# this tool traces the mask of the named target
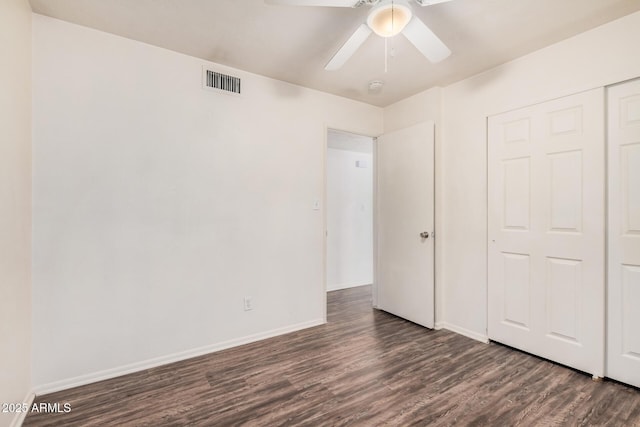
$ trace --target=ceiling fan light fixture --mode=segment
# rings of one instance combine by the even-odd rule
[[[408,5],[401,1],[382,1],[379,5],[372,9],[367,19],[367,25],[378,35],[382,37],[392,37],[398,34],[402,31],[412,18],[412,11]]]

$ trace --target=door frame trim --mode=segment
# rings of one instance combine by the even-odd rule
[[[373,169],[373,198],[372,202],[373,224],[373,251],[372,255],[373,267],[373,280],[372,287],[373,307],[377,308],[377,288],[376,284],[377,270],[377,261],[376,257],[377,247],[377,216],[375,207],[377,203],[377,139],[379,135],[373,135],[365,131],[349,128],[344,128],[340,126],[333,126],[329,123],[325,123],[323,129],[322,166],[322,179],[321,210],[322,219],[321,223],[322,243],[322,285],[321,289],[322,313],[322,317],[325,323],[327,322],[327,252],[328,248],[327,239],[327,219],[328,215],[327,206],[327,182],[328,172],[327,167],[328,133],[332,130],[359,135],[372,138],[373,142],[373,147],[372,151],[373,157],[372,163]]]

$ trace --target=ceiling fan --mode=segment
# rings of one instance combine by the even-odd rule
[[[325,66],[325,70],[336,70],[342,67],[347,61],[351,57],[373,32],[382,37],[391,37],[401,33],[431,62],[436,63],[448,57],[452,53],[443,42],[417,17],[413,15],[409,0],[265,0],[266,4],[277,5],[306,6],[348,7],[373,6],[365,23],[361,24]],[[412,0],[420,6],[427,6],[451,0]]]

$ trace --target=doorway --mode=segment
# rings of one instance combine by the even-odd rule
[[[435,306],[434,260],[435,256],[434,229],[435,225],[434,170],[435,125],[431,120],[389,132],[374,138],[333,130],[327,130],[325,228],[326,291],[345,292],[351,288],[371,284],[372,305],[376,308],[429,328],[434,328]]]
[[[374,138],[332,129],[327,130],[326,175],[326,246],[326,288],[327,292],[373,284],[374,262],[373,214],[374,180]]]

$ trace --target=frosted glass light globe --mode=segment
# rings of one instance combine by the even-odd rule
[[[409,6],[400,1],[386,1],[372,9],[367,19],[367,25],[378,35],[382,37],[391,37],[400,33],[412,18],[412,12]]]

